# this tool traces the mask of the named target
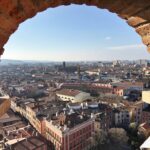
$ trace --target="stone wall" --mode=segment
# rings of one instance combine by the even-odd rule
[[[62,5],[79,4],[79,5],[83,4],[95,6],[102,9],[108,9],[110,12],[117,13],[119,17],[126,20],[129,25],[135,28],[135,30],[142,38],[143,43],[148,47],[148,51],[150,51],[150,0],[0,0],[0,55],[2,55],[4,51],[4,46],[8,40],[11,34],[15,32],[17,29],[20,23],[34,16],[39,12],[46,10],[47,8],[51,8],[56,7]]]

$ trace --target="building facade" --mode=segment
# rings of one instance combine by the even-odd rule
[[[56,94],[59,99],[63,101],[69,101],[73,103],[80,102],[82,102],[90,98],[90,94],[88,93],[77,90],[67,89],[63,89],[61,90],[56,93]]]
[[[55,149],[56,150],[86,150],[90,148],[91,144],[90,140],[93,135],[94,129],[94,117],[91,113],[91,116],[87,116],[84,114],[82,115],[74,112],[70,110],[69,112],[65,112],[57,113],[49,118],[52,118],[50,119],[42,115],[40,115],[39,111],[35,109],[37,107],[31,103],[24,103],[23,105],[19,105],[18,106],[17,101],[12,101],[12,109],[16,112],[20,113],[20,115],[24,116],[37,131],[50,142],[50,144],[54,145]]]

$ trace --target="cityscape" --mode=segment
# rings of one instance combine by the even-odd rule
[[[0,3],[0,150],[150,150],[150,53],[150,0],[65,0],[1,0]]]
[[[1,148],[19,150],[28,149],[56,150],[93,149],[97,150],[102,149],[116,149],[120,150],[125,149],[138,149],[150,134],[150,126],[149,122],[150,116],[149,92],[150,84],[150,61],[146,60],[128,61],[122,61],[118,60],[111,62],[112,61],[90,62],[56,62],[44,63],[38,62],[10,61],[6,60],[0,66],[0,79],[2,104],[0,109],[1,114],[7,110],[7,114],[1,115],[0,121],[1,125]]]

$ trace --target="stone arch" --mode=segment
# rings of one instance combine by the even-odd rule
[[[16,31],[20,23],[34,16],[39,12],[46,10],[47,8],[51,8],[56,7],[62,5],[78,4],[80,5],[85,4],[91,6],[95,6],[102,9],[108,9],[110,12],[118,14],[119,17],[126,20],[129,25],[135,28],[135,30],[141,37],[143,42],[147,47],[149,52],[150,50],[150,0],[1,0],[0,3],[0,55],[2,55],[4,51],[3,47],[9,39],[10,35]]]

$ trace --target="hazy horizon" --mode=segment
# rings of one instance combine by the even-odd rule
[[[106,62],[121,61],[134,61],[145,60],[150,61],[149,59],[132,59],[126,60],[128,59],[124,59],[120,60],[122,59],[107,60],[90,60],[86,61],[84,60],[80,60],[76,61],[70,60],[65,61],[65,60],[60,61],[54,60],[37,60],[23,59],[1,59],[1,62],[6,61],[28,61],[43,62]]]

